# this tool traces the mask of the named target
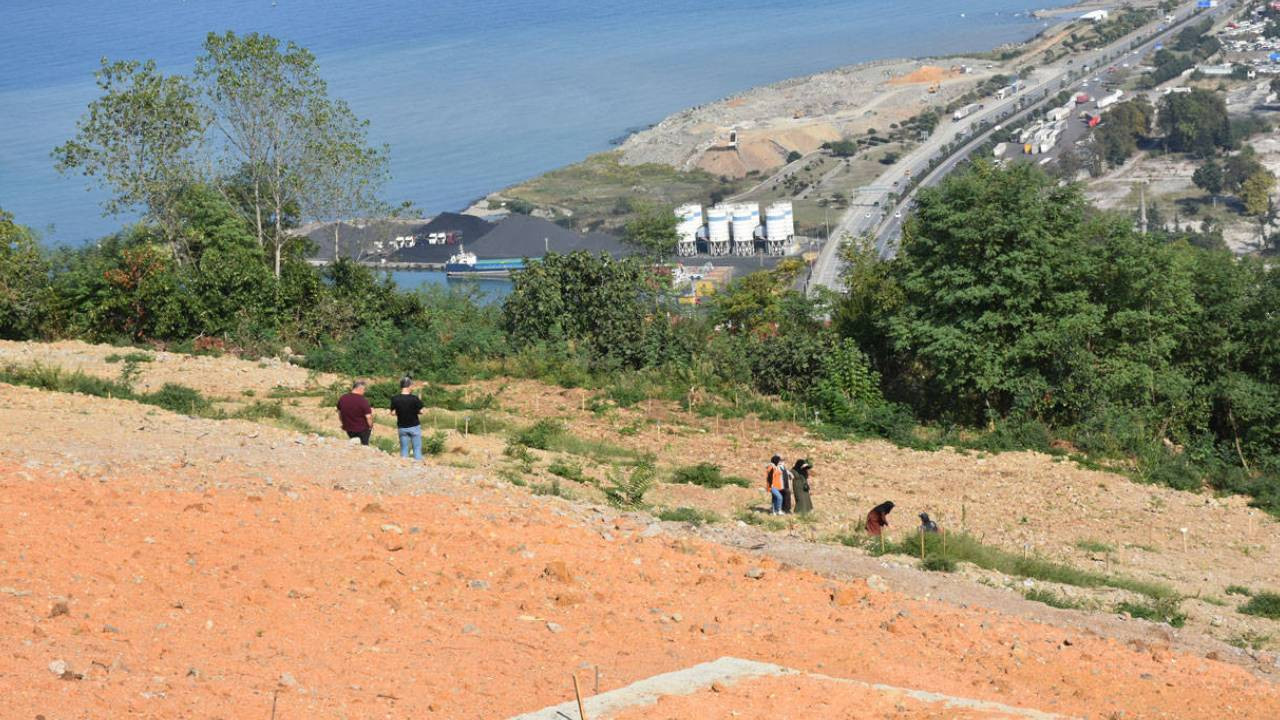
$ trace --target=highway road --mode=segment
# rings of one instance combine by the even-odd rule
[[[1045,102],[1066,87],[1074,87],[1100,73],[1100,66],[1137,48],[1144,55],[1156,41],[1166,40],[1192,16],[1209,17],[1228,11],[1229,5],[1224,2],[1218,7],[1198,14],[1193,1],[1177,9],[1172,22],[1166,24],[1162,17],[1103,48],[1039,70],[1026,80],[1029,87],[1005,100],[986,99],[985,107],[958,124],[944,117],[931,137],[908,153],[870,185],[859,190],[851,199],[850,207],[835,225],[809,275],[807,289],[813,293],[819,286],[838,291],[842,271],[839,250],[842,238],[874,233],[878,254],[886,260],[895,254],[902,224],[911,203],[911,194],[898,198],[896,203],[889,203],[889,193],[899,186],[905,186],[909,172],[914,178],[928,171],[917,187],[936,184],[994,132],[996,125],[1017,120],[1026,114],[1038,111]],[[965,146],[929,172],[928,166],[945,144],[957,140],[957,134],[971,127],[985,128],[964,139]],[[1078,81],[1074,86],[1066,83],[1070,80]],[[1146,37],[1139,46],[1134,43]]]

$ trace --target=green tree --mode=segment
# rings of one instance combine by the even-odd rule
[[[1192,179],[1194,184],[1211,195],[1215,207],[1218,194],[1222,192],[1224,184],[1224,177],[1222,168],[1216,160],[1210,159],[1193,173]]]
[[[1265,170],[1258,170],[1243,183],[1241,191],[1241,199],[1245,207],[1246,213],[1255,217],[1264,218],[1269,212],[1271,205],[1271,194],[1274,189],[1276,182],[1275,176]]]
[[[643,257],[659,263],[674,254],[679,240],[677,229],[678,219],[671,209],[654,206],[644,206],[624,225],[622,237],[623,241],[638,251]]]
[[[109,61],[104,58],[95,76],[101,95],[90,103],[87,112],[78,120],[76,136],[52,151],[60,172],[77,170],[90,177],[112,194],[103,207],[110,215],[140,210],[160,227],[164,237],[183,256],[181,222],[174,207],[181,189],[198,176],[193,155],[203,136],[207,121],[196,92],[183,76],[161,74],[153,61]]]
[[[49,266],[42,254],[34,236],[28,228],[15,223],[13,215],[0,208],[0,339],[27,339],[39,333],[50,303]]]
[[[1153,108],[1144,100],[1131,100],[1117,105],[1107,114],[1106,122],[1098,128],[1097,136],[1100,154],[1112,165],[1117,166],[1122,164],[1138,150],[1138,141],[1149,133]]]
[[[272,36],[253,33],[241,36],[229,31],[223,34],[209,33],[204,44],[204,54],[197,58],[195,76],[199,80],[227,153],[226,163],[233,169],[244,172],[256,235],[260,244],[271,249],[275,275],[279,278],[285,247],[291,239],[286,231],[290,208],[307,208],[330,216],[362,205],[380,184],[385,168],[385,154],[365,145],[365,125],[357,120],[344,104],[331,101],[313,54],[292,42],[284,43]]]
[[[502,305],[503,321],[513,343],[519,346],[542,344],[556,348],[567,342],[583,348],[593,360],[606,360],[632,367],[643,367],[656,359],[650,343],[664,332],[668,321],[665,315],[656,312],[653,296],[659,293],[658,279],[643,263],[633,258],[615,260],[606,255],[577,251],[564,255],[553,253],[529,263],[527,268],[513,276],[511,293]]]
[[[1211,91],[1196,89],[1189,93],[1173,93],[1164,97],[1158,118],[1160,129],[1163,133],[1168,147],[1173,151],[1190,153],[1199,157],[1210,157],[1219,148],[1226,149],[1230,147],[1231,135],[1225,102],[1221,96]]]

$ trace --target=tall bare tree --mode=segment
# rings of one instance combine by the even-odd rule
[[[361,217],[385,215],[389,210],[379,198],[388,176],[388,151],[385,146],[375,147],[369,145],[367,136],[368,122],[357,118],[344,101],[315,103],[311,131],[305,155],[305,164],[298,176],[302,212],[310,219],[331,222],[333,229],[333,260],[341,258],[340,229],[342,221]]]

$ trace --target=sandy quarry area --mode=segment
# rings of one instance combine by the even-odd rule
[[[699,168],[720,176],[741,177],[749,172],[770,170],[783,164],[789,152],[811,153],[824,142],[865,133],[868,128],[887,130],[890,124],[904,121],[932,105],[944,105],[999,69],[987,69],[989,61],[949,58],[945,60],[893,60],[851,66],[760,87],[721,100],[682,111],[633,136],[622,145],[623,163],[663,163],[687,170]],[[732,129],[739,132],[738,148],[728,148],[728,134]],[[964,75],[959,69],[967,65],[974,71]],[[929,90],[936,83],[939,91],[931,94]]]
[[[999,717],[991,713],[966,714],[866,690],[868,682],[1078,717],[1272,717],[1280,702],[1274,652],[1241,652],[1213,640],[1222,625],[1184,629],[1046,608],[967,574],[922,573],[903,563],[808,539],[848,523],[871,499],[898,498],[905,524],[918,506],[956,524],[964,501],[970,530],[984,525],[988,541],[1019,542],[1030,525],[1039,551],[1091,563],[1073,543],[1084,537],[1117,544],[1110,561],[1125,571],[1220,595],[1226,582],[1275,587],[1276,523],[1254,518],[1252,540],[1243,503],[1146,487],[1023,452],[986,458],[810,440],[787,424],[746,424],[737,450],[728,439],[732,429],[662,408],[583,413],[577,392],[513,382],[498,397],[504,413],[561,417],[576,432],[660,450],[664,463],[704,458],[754,478],[762,455],[777,446],[816,457],[818,522],[773,532],[724,522],[699,530],[598,506],[588,485],[577,488],[578,501],[536,496],[497,477],[500,437],[450,432],[449,451],[422,468],[342,441],[243,421],[190,418],[136,403],[0,385],[0,410],[13,431],[0,451],[0,538],[0,690],[13,717],[269,717],[274,701],[278,718],[401,717],[504,718],[568,700],[575,670],[589,695],[726,656],[773,663],[816,675],[744,680],[617,713],[610,717]],[[169,378],[232,401],[242,388],[309,382],[306,371],[280,363],[174,356],[144,364],[140,383]],[[86,372],[109,375],[119,366],[99,360],[117,349],[73,343],[31,346],[0,342],[0,363],[76,357]],[[662,485],[652,493],[653,503],[739,508],[759,502],[756,491]],[[1168,532],[1197,516],[1222,530],[1213,539],[1194,534],[1186,555]],[[320,424],[332,413],[304,396],[291,409]],[[1228,608],[1187,602],[1194,616],[1211,607],[1229,623],[1243,622]],[[643,417],[636,433],[615,432]]]

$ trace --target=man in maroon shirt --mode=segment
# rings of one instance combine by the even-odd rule
[[[362,380],[358,380],[353,383],[352,389],[341,397],[336,405],[342,429],[347,433],[348,438],[359,438],[363,446],[369,444],[373,422],[372,408],[365,395],[366,383]]]

